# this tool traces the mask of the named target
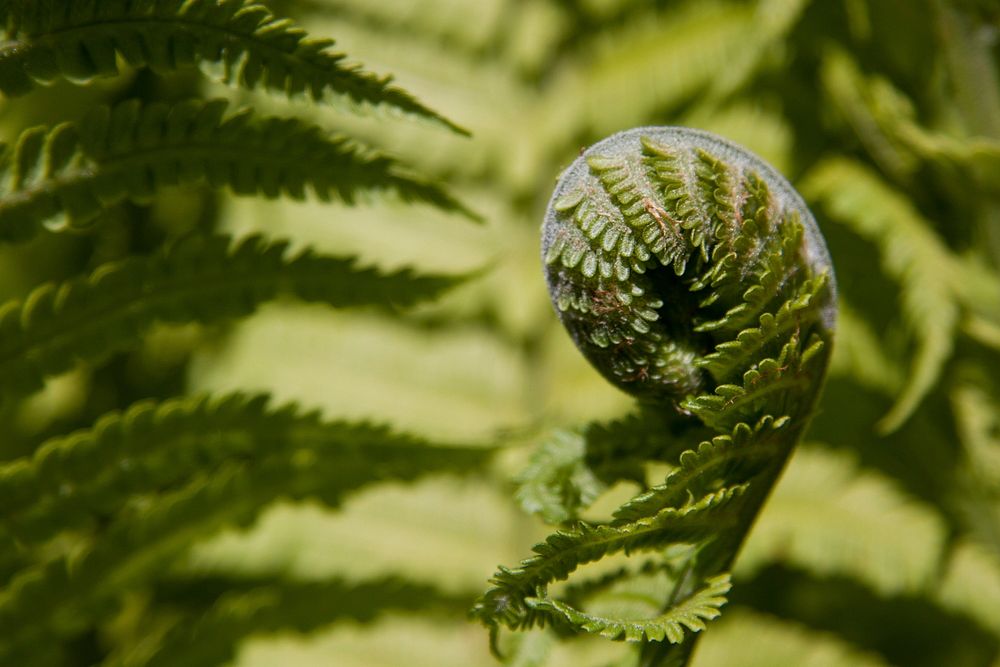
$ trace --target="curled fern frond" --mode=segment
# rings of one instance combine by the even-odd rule
[[[230,238],[189,236],[149,257],[132,257],[103,265],[89,275],[36,288],[25,300],[13,300],[0,307],[0,395],[22,395],[40,387],[44,377],[68,370],[79,361],[97,363],[112,353],[136,346],[142,334],[156,322],[221,322],[247,315],[263,303],[287,292],[302,299],[342,307],[367,305],[404,306],[436,295],[456,282],[456,278],[417,275],[408,270],[384,274],[375,269],[357,267],[352,259],[317,256],[310,250],[288,257],[286,242],[268,242],[255,235],[233,246]]]
[[[581,434],[569,431],[557,431],[535,452],[529,465],[520,475],[516,499],[526,512],[539,514],[547,523],[556,524],[576,518],[578,510],[589,505],[607,488],[585,461],[585,440]]]
[[[807,206],[786,180],[759,158],[717,136],[684,128],[645,127],[619,133],[592,146],[561,175],[544,221],[542,251],[550,295],[558,316],[585,357],[614,385],[641,400],[644,414],[658,413],[660,438],[630,438],[636,417],[608,430],[623,436],[626,466],[607,469],[636,479],[643,461],[656,459],[676,466],[664,481],[622,505],[608,525],[579,527],[553,535],[516,569],[501,568],[473,612],[494,631],[501,624],[515,630],[553,620],[581,631],[646,642],[640,665],[686,664],[694,642],[685,640],[681,625],[697,630],[717,614],[728,572],[752,522],[812,415],[825,375],[836,316],[835,280],[824,240]],[[685,566],[673,574],[673,593],[662,601],[662,613],[647,621],[590,614],[547,592],[550,584],[613,552],[690,547]],[[572,481],[601,474],[599,445],[596,452],[536,459],[533,474],[548,490],[577,491],[586,487]],[[572,517],[573,502],[563,502],[559,508]]]
[[[833,287],[824,243],[804,203],[787,182],[760,160],[708,134],[690,130],[649,128],[624,132],[594,146],[565,173],[553,197],[544,232],[543,253],[551,295],[561,319],[585,355],[610,381],[629,393],[648,400],[680,400],[707,387],[740,381],[765,355],[778,359],[785,344],[795,339],[794,348],[803,352],[813,332],[801,325],[813,320],[819,329],[829,330],[834,320]],[[780,319],[785,323],[778,332],[773,322]],[[760,344],[747,346],[748,338]]]
[[[528,603],[536,609],[563,616],[572,625],[610,639],[623,639],[627,641],[668,641],[674,644],[680,643],[685,637],[685,631],[698,632],[705,629],[705,621],[717,618],[720,614],[719,608],[726,603],[725,595],[731,588],[729,575],[725,574],[712,578],[688,597],[677,601],[664,613],[656,617],[647,619],[615,619],[584,613],[558,600],[540,599],[528,599]]]
[[[107,606],[141,582],[149,581],[195,539],[226,525],[250,521],[274,499],[315,497],[335,506],[349,493],[380,480],[408,481],[433,472],[468,471],[480,468],[492,453],[486,448],[436,445],[374,426],[324,422],[315,414],[299,415],[294,407],[268,409],[266,397],[231,396],[213,401],[195,398],[140,403],[123,413],[104,416],[93,428],[47,442],[33,456],[0,466],[0,496],[3,500],[2,526],[25,548],[35,549],[57,533],[73,531],[66,550],[35,551],[37,562],[16,573],[0,598],[0,616],[5,630],[0,642],[0,656],[4,661],[22,647],[56,637],[65,639],[95,620]]]
[[[157,103],[145,105],[134,99],[112,107],[97,107],[78,124],[65,123],[50,130],[35,128],[26,131],[0,160],[0,240],[24,240],[34,235],[44,221],[63,215],[68,225],[80,225],[96,217],[105,208],[126,198],[145,200],[162,186],[205,182],[216,187],[229,186],[235,193],[304,199],[307,186],[323,201],[335,196],[351,204],[363,192],[389,191],[405,200],[419,201],[477,218],[471,212],[439,188],[406,174],[397,162],[342,137],[328,137],[320,128],[297,119],[270,117],[255,119],[248,108],[227,115],[226,100],[188,101],[169,106]]]
[[[436,121],[459,133],[468,132],[418,102],[410,93],[390,85],[391,77],[381,77],[344,62],[346,55],[329,51],[333,40],[309,38],[304,30],[289,20],[276,18],[266,7],[251,0],[111,0],[72,2],[61,0],[11,0],[0,4],[0,22],[6,27],[6,41],[0,48],[0,92],[9,96],[27,93],[38,84],[61,78],[77,81],[118,73],[118,58],[135,67],[146,67],[165,72],[189,66],[203,66],[227,83],[250,89],[267,88],[291,96],[308,94],[319,101],[329,94],[343,96],[357,104],[383,106]]]
[[[556,430],[538,447],[529,464],[519,476],[516,497],[524,511],[539,514],[547,523],[554,524],[577,519],[580,511],[586,508],[614,483],[624,479],[644,485],[646,479],[644,467],[647,462],[675,460],[680,454],[688,450],[690,441],[712,437],[711,431],[692,423],[678,423],[650,408],[607,423],[591,423],[578,430]]]
[[[580,565],[596,561],[615,553],[630,553],[662,549],[672,544],[700,541],[737,521],[738,513],[734,508],[745,491],[746,486],[735,486],[717,491],[678,508],[668,507],[653,515],[633,521],[618,521],[608,525],[593,525],[582,522],[575,530],[558,532],[534,547],[535,556],[524,561],[516,569],[500,568],[492,580],[494,587],[478,600],[472,611],[473,615],[494,629],[500,622],[516,630],[546,623],[550,611],[561,611],[545,605],[538,607],[536,598],[546,598],[546,588],[552,583],[566,578]]]

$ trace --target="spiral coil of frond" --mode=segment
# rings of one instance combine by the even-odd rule
[[[692,650],[683,627],[696,632],[717,615],[729,586],[726,574],[753,520],[811,415],[824,377],[836,316],[834,275],[825,243],[809,210],[789,183],[766,163],[737,146],[708,133],[677,127],[643,127],[619,133],[592,146],[561,175],[545,218],[542,251],[550,294],[560,319],[585,357],[614,385],[638,398],[646,410],[661,414],[667,423],[716,435],[682,452],[665,481],[627,502],[606,525],[581,522],[552,536],[516,569],[501,568],[473,612],[495,630],[500,624],[517,629],[551,622],[614,638],[648,642],[644,664],[657,664],[654,655],[683,659]],[[660,614],[646,619],[616,618],[587,613],[548,593],[548,585],[570,576],[579,566],[617,552],[662,551],[693,544],[691,554],[674,576],[674,587]]]

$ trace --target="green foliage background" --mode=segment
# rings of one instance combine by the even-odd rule
[[[213,410],[232,415],[247,442],[381,443],[385,450],[324,454],[323,444],[301,444],[325,465],[275,459],[250,478],[245,505],[210,516],[155,514],[166,493],[108,487],[113,500],[97,525],[74,522],[72,504],[40,506],[37,522],[12,518],[15,496],[6,497],[0,548],[0,640],[15,626],[56,647],[55,664],[493,665],[483,629],[465,615],[498,563],[515,563],[550,530],[533,513],[556,522],[590,503],[583,516],[602,517],[640,488],[632,482],[606,488],[583,467],[570,468],[580,444],[572,428],[629,414],[631,402],[586,366],[553,316],[540,272],[538,226],[556,175],[583,147],[612,132],[642,124],[680,124],[712,130],[757,152],[791,179],[810,203],[828,239],[841,291],[840,321],[829,382],[814,424],[761,516],[738,563],[728,605],[703,635],[693,665],[871,665],[987,667],[1000,665],[1000,84],[997,71],[1000,4],[990,0],[699,0],[651,3],[632,0],[272,0],[267,6],[344,51],[473,134],[467,138],[438,122],[327,99],[317,102],[213,83],[191,67],[155,73],[120,61],[120,75],[53,84],[0,102],[0,136],[10,145],[26,127],[81,120],[99,103],[221,97],[265,115],[296,118],[357,139],[397,158],[410,180],[393,187],[380,172],[366,183],[357,167],[330,179],[352,182],[345,203],[242,196],[185,181],[134,196],[18,243],[0,244],[0,301],[22,299],[43,282],[71,280],[118,259],[123,287],[155,280],[164,243],[233,275],[280,274],[254,294],[204,294],[194,317],[172,317],[172,305],[141,301],[149,309],[116,324],[113,343],[85,340],[44,369],[45,388],[4,402],[0,411],[0,456],[8,480],[24,457],[143,399],[267,392],[273,407],[292,403],[323,418],[270,412],[252,399],[166,404],[151,425],[136,418],[128,464],[158,458],[206,515],[231,470],[211,442],[157,453],[156,437],[189,429],[196,441]],[[586,636],[563,642],[538,631],[505,644],[510,665],[629,665],[624,645]],[[131,562],[106,571],[84,546],[94,530],[111,556],[129,549],[135,532],[101,533],[116,518],[119,503],[144,523],[179,526],[152,569]],[[19,571],[58,554],[93,580],[60,618],[67,597],[24,597]],[[14,396],[36,389],[14,354],[0,358],[0,385]],[[624,613],[647,613],[656,600],[613,591],[603,603]],[[448,462],[407,450],[426,441],[465,447]],[[443,185],[486,224],[409,200],[458,207],[434,186]],[[210,234],[248,238],[231,261]],[[364,276],[326,254],[351,257],[378,270]],[[320,180],[329,155],[306,165],[303,180]],[[358,425],[369,420],[415,435],[416,441]],[[432,302],[410,304],[440,293],[454,275],[474,275]],[[11,526],[41,531],[30,549]],[[475,454],[503,446],[488,467]],[[310,249],[294,270],[282,258]],[[552,460],[529,458],[546,441]],[[91,362],[73,361],[88,344]],[[647,472],[654,484],[667,468]]]

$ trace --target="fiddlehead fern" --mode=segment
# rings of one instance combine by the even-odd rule
[[[592,146],[561,175],[543,225],[543,254],[549,290],[557,313],[582,353],[611,383],[638,398],[646,414],[658,413],[663,419],[639,421],[705,441],[628,454],[647,461],[666,451],[681,453],[664,462],[677,465],[663,483],[651,487],[622,506],[607,523],[575,522],[534,548],[536,554],[514,569],[501,568],[472,612],[495,631],[500,624],[516,629],[549,623],[619,639],[645,640],[640,665],[685,664],[694,646],[681,627],[696,631],[718,614],[729,586],[727,573],[746,534],[813,411],[824,378],[836,316],[834,275],[825,243],[809,210],[787,181],[761,159],[714,135],[682,128],[645,127],[622,132]],[[670,593],[660,600],[660,613],[644,618],[602,616],[586,610],[586,599],[560,600],[549,585],[568,577],[580,566],[619,552],[673,552],[682,547],[686,556],[670,568]]]

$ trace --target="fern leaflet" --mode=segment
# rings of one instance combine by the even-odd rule
[[[15,396],[39,388],[44,377],[68,370],[78,359],[96,363],[113,353],[136,345],[137,336],[157,322],[222,322],[251,313],[261,303],[283,293],[336,306],[383,305],[404,306],[435,295],[455,283],[457,279],[440,276],[418,276],[407,270],[385,275],[374,269],[358,269],[352,260],[318,256],[309,251],[287,258],[285,242],[269,243],[257,236],[247,237],[231,249],[228,237],[186,237],[149,258],[133,257],[99,267],[92,274],[59,284],[47,284],[36,289],[23,301],[14,300],[0,307],[0,391]]]
[[[889,412],[880,422],[882,432],[890,432],[900,427],[917,408],[921,401],[933,387],[951,353],[955,330],[960,314],[955,285],[955,258],[933,231],[929,222],[921,216],[903,196],[889,187],[875,174],[861,164],[844,159],[834,159],[816,166],[803,183],[803,192],[826,208],[834,218],[848,225],[859,234],[877,245],[882,255],[884,270],[900,283],[903,316],[916,342],[917,350],[905,385]]]
[[[407,175],[397,162],[341,137],[329,137],[319,128],[296,119],[271,117],[255,120],[249,108],[228,115],[225,100],[189,101],[169,106],[157,103],[143,105],[134,99],[112,107],[97,107],[79,124],[65,123],[47,132],[44,128],[27,129],[0,163],[0,240],[24,240],[36,234],[42,222],[61,215],[70,226],[86,223],[110,205],[127,198],[146,200],[162,186],[206,182],[215,187],[229,186],[236,194],[259,194],[272,198],[283,195],[303,199],[308,185],[323,201],[334,195],[351,204],[362,191],[388,191],[408,201],[420,201],[476,218],[474,214],[437,187]]]
[[[476,602],[471,613],[495,630],[499,621],[516,630],[544,623],[552,609],[534,607],[530,597],[544,597],[546,588],[550,583],[564,579],[581,565],[598,560],[614,553],[661,549],[672,544],[698,541],[736,522],[738,500],[745,490],[746,486],[734,486],[719,490],[680,508],[666,508],[655,514],[630,522],[621,522],[611,525],[593,525],[581,522],[574,530],[557,532],[533,548],[536,555],[524,561],[515,570],[501,567],[491,580],[494,586]]]
[[[338,579],[313,582],[238,580],[209,577],[196,577],[189,580],[169,580],[156,588],[157,602],[167,605],[167,614],[176,613],[179,605],[187,613],[167,631],[160,642],[136,641],[139,650],[146,649],[145,665],[160,667],[182,664],[189,667],[212,667],[230,662],[234,658],[241,641],[252,635],[291,631],[305,633],[319,629],[335,621],[347,619],[363,623],[374,621],[380,614],[392,611],[408,611],[426,614],[459,612],[467,602],[464,596],[444,593],[432,587],[391,578],[353,583]]]
[[[33,457],[4,464],[0,471],[5,527],[27,549],[34,549],[52,536],[69,530],[74,537],[60,550],[35,551],[39,561],[16,573],[0,597],[0,614],[6,633],[0,641],[0,657],[7,658],[23,647],[46,638],[66,638],[101,615],[101,608],[152,576],[197,538],[233,522],[250,522],[273,499],[316,497],[334,506],[349,492],[383,479],[412,480],[431,472],[464,471],[479,469],[491,454],[489,449],[435,445],[368,426],[321,422],[316,414],[300,416],[292,408],[268,409],[264,397],[250,399],[237,395],[216,402],[194,399],[138,404],[125,413],[106,416],[94,428],[44,444]],[[59,618],[72,618],[72,624],[60,623]]]
[[[64,0],[9,0],[0,5],[0,23],[5,24],[7,41],[0,47],[0,91],[7,95],[25,94],[38,84],[58,79],[84,80],[118,73],[118,58],[135,67],[147,66],[161,73],[200,64],[225,82],[249,89],[266,88],[291,96],[308,94],[317,101],[330,93],[343,96],[357,104],[385,106],[436,121],[461,134],[468,132],[419,103],[411,94],[390,85],[391,78],[364,72],[359,66],[344,64],[345,55],[331,52],[332,40],[307,38],[305,31],[289,20],[276,18],[266,7],[251,0],[96,0],[71,2]]]
[[[560,615],[575,626],[611,639],[623,639],[627,641],[668,641],[674,644],[680,643],[685,638],[685,628],[690,631],[697,632],[705,629],[705,621],[717,618],[720,614],[719,608],[726,603],[725,595],[731,587],[729,574],[714,576],[689,596],[672,604],[666,612],[654,618],[633,620],[608,618],[585,613],[557,600],[528,598],[526,602],[535,609]]]

